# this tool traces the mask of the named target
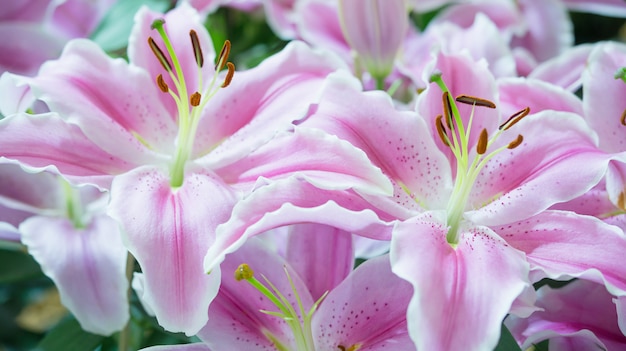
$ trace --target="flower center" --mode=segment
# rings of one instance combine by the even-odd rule
[[[459,238],[459,229],[472,187],[482,168],[497,154],[507,149],[513,149],[521,145],[524,137],[520,134],[506,145],[490,150],[491,146],[502,134],[530,113],[530,109],[528,107],[512,115],[507,121],[500,125],[497,131],[491,137],[486,129],[481,130],[476,146],[476,154],[470,161],[470,151],[469,138],[471,131],[475,107],[496,108],[496,104],[488,100],[466,95],[461,95],[453,99],[440,74],[436,74],[431,77],[431,82],[435,82],[442,90],[443,115],[439,115],[436,119],[436,125],[439,136],[443,143],[450,148],[457,161],[457,172],[453,191],[447,206],[447,224],[449,228],[446,238],[451,245],[457,245]],[[456,102],[472,105],[472,110],[467,127],[464,126]]]
[[[234,63],[227,62],[230,49],[230,42],[226,40],[216,62],[214,75],[205,88],[203,82],[202,68],[204,64],[204,58],[197,34],[194,30],[190,30],[190,38],[197,67],[198,85],[195,91],[189,93],[180,62],[175,52],[164,27],[165,21],[157,18],[152,24],[152,29],[156,29],[163,40],[168,56],[164,53],[152,37],[148,38],[148,43],[154,54],[173,82],[175,91],[171,90],[160,73],[156,78],[156,83],[161,91],[170,95],[176,103],[178,116],[178,130],[176,150],[173,162],[170,167],[170,185],[174,188],[180,187],[184,180],[184,169],[187,161],[191,156],[196,132],[200,118],[200,114],[206,104],[220,89],[229,86],[235,71]],[[227,73],[221,84],[218,85],[218,74],[225,66],[227,69]]]
[[[261,282],[254,277],[254,272],[248,264],[242,263],[237,269],[234,274],[235,280],[240,281],[245,280],[273,303],[277,307],[279,311],[274,311],[260,310],[260,312],[280,318],[284,320],[290,328],[293,333],[298,351],[315,351],[311,325],[312,317],[317,308],[328,292],[322,295],[312,306],[307,312],[305,310],[297,290],[285,266],[284,269],[296,301],[300,314],[297,313],[295,309],[286,297],[263,275],[266,285]],[[273,343],[277,350],[282,351],[287,351],[291,349],[285,345],[269,332],[264,332],[265,336]]]

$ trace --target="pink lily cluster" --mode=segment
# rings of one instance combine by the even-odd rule
[[[498,343],[503,322],[523,349],[549,338],[551,350],[626,349],[626,115],[626,44],[611,41],[575,48],[566,8],[626,17],[626,4],[620,1],[453,1],[356,0],[248,1],[183,1],[166,14],[141,8],[129,39],[128,60],[112,58],[88,38],[71,40],[57,59],[45,62],[34,76],[7,72],[0,79],[0,202],[0,238],[22,243],[58,287],[63,302],[87,331],[108,336],[123,329],[129,320],[128,285],[165,330],[197,336],[203,343],[151,347],[145,350],[492,350]],[[223,5],[249,10],[263,8],[277,33],[293,40],[282,50],[251,69],[237,69],[229,59],[230,41],[217,53],[203,24],[205,14]],[[423,32],[410,25],[408,11],[424,11],[448,4]],[[545,281],[573,281],[561,289],[533,285]]]

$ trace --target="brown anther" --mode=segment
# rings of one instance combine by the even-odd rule
[[[451,130],[453,130],[453,122],[452,115],[453,117],[452,109],[452,105],[450,99],[449,93],[447,91],[443,93],[442,100],[444,115],[446,121],[447,127]]]
[[[190,97],[190,104],[194,107],[198,106],[200,104],[201,98],[201,94],[198,92],[194,92]]]
[[[446,146],[450,147],[450,142],[444,125],[442,119],[443,121],[443,117],[442,115],[438,115],[436,119],[436,126],[439,136],[442,141]]]
[[[531,108],[527,107],[526,108],[513,114],[508,120],[499,126],[500,131],[501,130],[507,130],[516,124],[530,113],[530,109]]]
[[[164,54],[163,52],[156,43],[152,37],[149,37],[148,40],[149,45],[152,51],[165,70],[166,70],[171,73],[172,69],[172,65]]]
[[[466,104],[484,107],[493,108],[491,109],[496,108],[496,104],[489,100],[463,94],[456,97],[455,100],[458,102]]]
[[[200,68],[204,65],[204,60],[202,51],[197,34],[195,30],[190,30],[190,36],[192,45],[194,52],[194,56],[197,64]]]
[[[620,120],[622,125],[626,126],[626,110],[624,110],[621,116],[621,119]]]
[[[222,70],[227,63],[227,62],[231,48],[231,44],[229,40],[225,40],[225,41],[219,55],[218,55],[216,64],[215,65],[215,70],[218,71]]]
[[[507,148],[509,149],[513,149],[519,146],[523,141],[523,137],[522,135],[518,135],[518,137],[514,140],[508,144]]]
[[[157,77],[157,84],[160,90],[164,93],[168,93],[169,89],[168,85],[167,84],[164,80],[162,74],[159,74]]]
[[[626,210],[626,207],[625,209],[626,204],[625,193],[623,192],[621,192],[618,197],[617,205],[620,209],[625,210]]]
[[[223,88],[227,87],[231,82],[235,72],[235,67],[233,63],[231,62],[227,62],[226,64],[228,71],[221,86]]]
[[[482,155],[486,152],[488,144],[488,134],[487,129],[483,128],[478,139],[476,149],[478,154]]]

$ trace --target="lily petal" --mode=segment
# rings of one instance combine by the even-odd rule
[[[228,183],[235,184],[239,187],[251,188],[260,176],[276,180],[295,175],[322,189],[345,189],[352,188],[362,193],[378,195],[388,194],[392,191],[391,184],[386,176],[376,167],[371,164],[364,153],[349,143],[319,130],[304,128],[297,128],[293,133],[286,132],[280,133],[266,144],[248,154],[247,157],[215,171]]]
[[[13,159],[31,167],[39,169],[52,165],[65,175],[83,178],[86,181],[92,181],[99,185],[107,187],[111,179],[110,175],[119,174],[131,169],[135,164],[108,153],[95,144],[75,125],[67,123],[56,114],[50,113],[41,115],[34,115],[22,114],[10,116],[0,121],[0,131],[3,136],[0,140],[0,146],[3,158]]]
[[[576,280],[563,287],[556,289],[545,286],[538,290],[536,305],[542,309],[524,319],[511,316],[505,322],[508,328],[518,341],[522,341],[521,348],[524,350],[544,340],[549,339],[550,350],[560,350],[583,351],[596,349],[613,350],[623,349],[626,345],[626,338],[618,327],[618,318],[613,298],[602,285],[583,280]]]
[[[569,91],[574,92],[582,85],[582,74],[587,64],[588,58],[590,53],[595,45],[585,44],[580,44],[566,50],[558,56],[543,62],[534,68],[527,78],[538,79],[563,88]]]
[[[340,344],[347,350],[354,345],[361,345],[366,350],[385,350],[389,349],[407,351],[416,350],[415,346],[409,335],[407,328],[407,317],[406,313],[412,293],[412,289],[409,283],[392,274],[388,254],[368,260],[358,267],[324,299],[319,309],[313,317],[314,335],[316,342],[316,348],[322,350],[336,350]]]
[[[417,202],[424,208],[441,208],[445,205],[452,188],[452,176],[449,164],[442,153],[438,151],[436,146],[424,120],[414,113],[397,111],[387,94],[379,92],[362,92],[359,83],[353,78],[343,74],[336,74],[330,77],[317,109],[303,122],[302,126],[322,129],[347,141],[365,152],[370,160],[398,185],[394,192],[395,200],[400,201],[400,195],[406,195],[407,189],[412,193],[403,199],[402,204],[408,207]]]
[[[445,239],[448,228],[429,212],[420,217],[398,223],[394,229],[391,248],[392,271],[413,285],[414,293],[407,314],[409,332],[418,350],[492,350],[498,342],[501,322],[509,311],[514,301],[528,286],[528,266],[522,254],[509,246],[491,230],[485,227],[474,227],[463,230],[458,244],[454,249]]]
[[[498,107],[504,117],[509,116],[529,106],[531,112],[534,113],[545,110],[552,110],[570,112],[583,116],[583,108],[582,101],[574,94],[558,86],[535,79],[515,78],[504,78],[497,81],[500,99]]]
[[[202,260],[209,246],[213,243],[215,227],[228,218],[235,199],[229,188],[214,175],[202,172],[188,173],[181,188],[171,189],[168,177],[158,169],[150,167],[141,167],[114,179],[111,190],[110,215],[120,222],[125,231],[123,235],[126,245],[141,267],[145,278],[143,300],[156,315],[160,324],[169,331],[183,331],[189,335],[197,333],[207,321],[207,307],[216,294],[220,279],[219,272],[207,275],[202,268]],[[212,194],[207,199],[206,194]]]
[[[325,51],[315,51],[302,42],[293,41],[277,54],[269,57],[256,67],[246,71],[236,72],[231,84],[226,88],[220,91],[212,98],[199,123],[194,151],[195,157],[200,157],[208,153],[204,161],[213,169],[240,159],[263,144],[278,131],[291,130],[292,122],[304,118],[312,103],[318,102],[321,89],[325,84],[326,76],[339,69],[346,69],[346,65],[337,57]]]
[[[604,284],[613,295],[626,296],[626,266],[617,263],[622,261],[623,255],[626,250],[626,239],[623,232],[619,228],[609,225],[594,217],[584,216],[570,212],[554,211],[545,211],[540,214],[523,221],[508,224],[493,229],[499,234],[512,246],[526,253],[527,258],[533,270],[541,272],[537,278],[545,276],[554,279],[565,279],[573,277],[578,277]]]
[[[140,68],[130,65],[122,59],[112,59],[94,43],[90,41],[77,39],[68,43],[59,59],[45,64],[31,84],[32,89],[36,96],[48,104],[50,108],[71,123],[77,124],[92,141],[108,152],[128,160],[133,160],[149,164],[157,163],[160,157],[153,152],[168,153],[173,146],[177,128],[172,118],[159,99],[161,93],[158,89],[156,83]]]
[[[352,241],[352,235],[348,232],[332,227],[318,224],[307,223],[290,226],[286,254],[286,258],[290,265],[304,281],[315,302],[326,292],[332,290],[347,277],[352,270],[354,263],[354,257]]]
[[[388,240],[390,236],[389,221],[396,219],[383,213],[375,213],[370,203],[364,201],[362,197],[349,190],[337,190],[325,191],[295,177],[291,177],[265,185],[257,189],[250,195],[237,203],[233,209],[231,219],[217,228],[216,241],[210,248],[205,258],[204,265],[206,272],[216,269],[223,260],[226,254],[233,252],[239,248],[248,238],[278,227],[300,223],[320,223],[332,226],[353,233],[381,240]]]
[[[60,293],[62,302],[76,317],[84,330],[106,336],[122,329],[129,318],[127,297],[128,283],[125,274],[127,252],[122,243],[118,224],[110,218],[105,216],[95,217],[87,228],[76,229],[69,220],[60,218],[56,219],[36,216],[27,220],[20,225],[19,229],[22,234],[22,241],[27,246],[30,253],[40,264],[44,273],[54,281]]]
[[[626,150],[625,139],[622,132],[625,127],[621,121],[621,116],[626,110],[626,101],[622,98],[626,93],[626,83],[621,79],[615,79],[616,72],[623,67],[626,61],[626,46],[622,44],[605,43],[595,47],[589,57],[588,64],[583,76],[583,87],[584,97],[583,101],[585,116],[589,124],[600,136],[600,147],[607,152],[620,152]]]
[[[568,201],[583,194],[594,187],[605,175],[611,157],[597,149],[595,136],[579,116],[571,113],[555,111],[543,111],[527,117],[506,131],[493,145],[494,149],[507,144],[517,135],[522,135],[524,139],[523,143],[514,149],[502,151],[491,159],[481,171],[473,188],[471,197],[475,207],[484,206],[476,210],[468,212],[466,217],[476,223],[487,225],[500,225],[532,216],[559,202]],[[553,185],[558,181],[558,186]]]

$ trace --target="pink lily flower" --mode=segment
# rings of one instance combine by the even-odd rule
[[[608,350],[620,350],[626,348],[626,337],[618,324],[618,316],[616,312],[616,304],[621,305],[602,285],[583,280],[575,280],[563,287],[555,289],[545,285],[537,291],[537,306],[543,309],[526,318],[511,316],[505,321],[507,326],[524,350],[539,342],[549,339],[550,350],[556,350],[581,351],[599,349]]]
[[[59,291],[62,303],[72,312],[84,330],[97,334],[108,335],[120,330],[125,326],[129,318],[127,292],[128,286],[126,271],[127,251],[123,245],[120,230],[116,222],[104,213],[108,196],[92,186],[74,187],[58,176],[48,172],[36,173],[26,173],[16,164],[1,164],[0,169],[0,224],[9,224],[17,228],[18,239],[27,247],[29,252],[41,266],[44,273],[53,280]]]
[[[70,42],[59,60],[45,64],[37,77],[26,80],[37,97],[58,113],[39,116],[15,115],[0,121],[2,156],[39,168],[52,166],[75,181],[92,182],[104,188],[111,187],[109,214],[122,225],[125,245],[142,267],[143,298],[165,329],[195,334],[207,321],[206,309],[217,292],[220,280],[219,270],[208,276],[202,268],[202,260],[214,239],[214,228],[229,218],[233,205],[254,188],[259,177],[276,180],[292,176],[326,190],[359,189],[366,193],[384,193],[390,185],[378,169],[369,164],[364,154],[347,143],[318,131],[294,130],[292,122],[302,117],[323,86],[326,75],[343,66],[341,62],[296,42],[255,68],[233,76],[235,66],[226,62],[228,44],[219,56],[217,65],[207,64],[214,56],[210,39],[197,13],[188,6],[183,5],[164,15],[144,9],[139,12],[129,43],[130,64],[110,58],[90,41]],[[218,69],[228,67],[227,76],[218,76]]]
[[[622,133],[626,127],[626,102],[623,98],[626,93],[626,73],[623,68],[626,64],[626,45],[618,43],[607,42],[596,46],[589,56],[587,67],[583,74],[583,100],[584,116],[593,130],[597,132],[600,138],[599,147],[606,152],[620,155],[619,159],[612,162],[607,175],[606,186],[611,201],[621,209],[626,210],[625,199],[626,195],[626,147],[624,143],[626,139]]]
[[[0,35],[3,39],[0,43],[0,74],[9,71],[17,74],[32,75],[36,73],[40,65],[47,60],[57,58],[66,42],[73,38],[86,37],[93,31],[106,12],[116,0],[100,0],[96,1],[76,0],[57,1],[45,0],[9,1],[0,8]]]
[[[313,224],[302,224],[290,228],[286,246],[286,256],[279,255],[258,238],[253,238],[238,250],[227,257],[222,266],[225,271],[234,272],[239,282],[230,274],[223,276],[219,293],[209,308],[209,321],[197,335],[205,345],[160,347],[148,348],[144,350],[185,350],[189,349],[208,350],[226,349],[241,350],[247,349],[300,350],[415,350],[406,328],[406,309],[411,296],[410,285],[392,273],[387,255],[370,259],[352,271],[354,259],[351,234],[332,227]],[[238,276],[244,268],[254,270],[253,278]],[[268,290],[259,289],[259,283],[264,285]]]
[[[205,262],[209,270],[238,244],[241,237],[250,237],[278,223],[283,225],[300,221],[327,223],[359,234],[384,236],[388,234],[372,219],[365,223],[365,214],[385,212],[386,216],[378,219],[391,222],[390,217],[397,220],[391,235],[391,259],[393,272],[413,284],[415,293],[408,310],[409,331],[418,349],[491,349],[497,344],[502,320],[509,312],[525,316],[532,311],[532,282],[542,278],[582,277],[604,284],[618,296],[626,293],[625,267],[616,264],[626,248],[623,232],[597,219],[568,212],[547,210],[552,204],[570,200],[587,192],[603,178],[611,157],[597,149],[597,139],[579,115],[547,109],[517,111],[511,119],[488,107],[451,104],[442,110],[442,89],[431,84],[420,96],[417,113],[396,111],[387,95],[375,92],[362,93],[358,84],[344,76],[328,87],[317,108],[302,125],[326,130],[362,149],[394,183],[394,198],[367,197],[372,213],[345,206],[345,215],[362,216],[358,230],[349,229],[334,219],[339,214],[303,203],[299,209],[264,206],[265,216],[256,216],[252,204],[244,201],[235,206],[231,220],[219,226],[217,241],[210,249]],[[484,62],[476,63],[466,55],[439,55],[433,64],[447,80],[451,96],[469,93],[482,98],[460,97],[460,101],[489,106],[496,100],[497,85]],[[571,105],[570,93],[560,90],[566,97],[555,105]],[[448,123],[443,120],[444,113],[452,118]],[[259,203],[263,198],[260,191],[255,199]],[[473,321],[471,329],[467,325],[468,319]]]
[[[359,0],[340,0],[338,10],[343,35],[356,55],[357,65],[362,65],[376,81],[379,89],[384,88],[384,80],[391,73],[394,63],[407,32],[409,24],[406,0],[369,0],[365,1]]]

